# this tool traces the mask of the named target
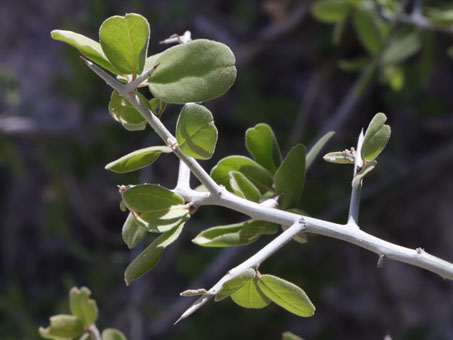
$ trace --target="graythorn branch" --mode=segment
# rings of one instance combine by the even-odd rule
[[[205,205],[213,205],[222,206],[244,214],[254,219],[272,222],[290,227],[249,259],[233,269],[216,284],[209,291],[217,291],[227,279],[231,279],[238,274],[238,268],[244,270],[258,265],[291,239],[295,235],[301,231],[335,238],[359,246],[377,254],[381,258],[390,259],[422,268],[437,274],[446,279],[453,280],[453,264],[427,253],[421,248],[411,249],[388,242],[363,231],[358,227],[352,228],[347,224],[338,224],[281,210],[241,198],[227,191],[224,187],[217,184],[196,160],[184,154],[178,146],[175,138],[155,115],[140,100],[133,90],[115,79],[99,67],[91,62],[82,58],[88,66],[109,85],[128,101],[146,120],[154,130],[167,145],[173,148],[174,153],[187,167],[207,189],[208,193],[198,192],[189,188],[187,172],[183,165],[179,172],[187,179],[179,180],[175,191],[197,207]],[[188,317],[209,300],[212,296],[208,294],[202,297],[182,315],[180,319]],[[360,204],[357,199],[354,204]]]

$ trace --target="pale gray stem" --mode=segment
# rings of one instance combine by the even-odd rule
[[[179,164],[178,176],[177,183],[175,190],[175,191],[182,190],[190,190],[190,177],[191,173],[189,168],[187,166],[183,161],[180,161]]]
[[[101,337],[100,333],[98,329],[95,324],[92,324],[92,325],[88,327],[88,332],[90,333],[92,340],[102,340]]]
[[[262,262],[268,258],[300,232],[304,230],[305,226],[304,219],[301,215],[299,219],[295,222],[286,230],[264,247],[248,259],[232,269],[215,284],[208,292],[193,303],[180,317],[175,323],[175,324],[188,317],[205,304],[220,291],[224,283],[234,278],[249,268],[257,268]]]
[[[362,188],[362,180],[357,188],[352,187],[352,188],[348,218],[347,224],[358,228],[358,221],[360,204],[360,200]],[[363,161],[361,155],[361,151],[364,137],[363,128],[359,136],[355,154],[355,160],[354,164],[353,177],[355,177],[359,171],[363,166]]]

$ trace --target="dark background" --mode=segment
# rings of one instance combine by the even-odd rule
[[[272,125],[284,152],[298,141],[310,146],[321,132],[331,128],[338,131],[324,151],[340,150],[355,145],[359,129],[366,126],[376,112],[386,112],[393,135],[375,170],[365,181],[360,223],[365,231],[389,241],[409,247],[421,247],[445,260],[453,260],[453,138],[453,63],[445,51],[453,41],[453,33],[423,32],[424,49],[405,63],[406,83],[401,91],[394,91],[374,78],[362,96],[351,95],[358,73],[346,73],[337,68],[337,61],[346,55],[359,55],[363,52],[353,32],[347,31],[340,46],[331,45],[331,26],[317,22],[310,16],[309,1],[232,1],[228,0],[192,1],[100,1],[65,0],[29,1],[3,0],[0,11],[0,160],[1,204],[0,339],[39,339],[38,326],[46,326],[50,315],[68,312],[67,293],[71,286],[89,286],[100,309],[98,328],[118,327],[132,340],[159,339],[279,339],[282,331],[289,330],[307,339],[382,339],[389,331],[395,339],[453,339],[453,285],[432,273],[388,260],[380,271],[376,267],[377,256],[347,243],[318,236],[305,245],[292,242],[260,267],[262,272],[275,274],[303,286],[317,308],[314,318],[300,319],[274,305],[262,310],[244,310],[229,300],[208,304],[189,319],[175,326],[171,325],[192,300],[177,295],[187,288],[210,287],[227,271],[271,240],[266,236],[252,246],[233,249],[203,249],[189,241],[204,228],[239,221],[244,217],[224,209],[204,206],[187,224],[182,238],[168,249],[157,267],[127,288],[122,277],[127,264],[140,252],[140,246],[130,252],[121,240],[121,228],[126,215],[120,211],[116,185],[150,182],[174,187],[178,165],[174,155],[164,156],[148,170],[120,176],[103,170],[106,163],[138,148],[160,143],[150,129],[129,133],[111,119],[106,109],[111,90],[80,61],[77,51],[50,38],[50,31],[57,28],[73,30],[97,39],[97,30],[105,17],[134,11],[148,17],[151,27],[150,55],[165,49],[157,42],[176,32],[192,31],[193,38],[210,38],[228,44],[237,56],[238,78],[232,89],[223,97],[208,103],[219,130],[219,142],[213,159],[201,163],[208,171],[219,159],[232,154],[245,154],[244,131],[262,121]],[[338,222],[345,222],[352,168],[329,164],[318,159],[308,173],[302,208],[312,215]],[[179,108],[171,104],[163,120],[173,130]]]

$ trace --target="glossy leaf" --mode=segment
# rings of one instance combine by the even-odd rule
[[[203,39],[199,39],[188,43],[175,46],[168,49],[161,53],[155,62],[159,65],[149,79],[150,84],[149,87],[151,92],[155,97],[159,98],[168,103],[177,103],[182,104],[192,102],[202,102],[216,98],[224,94],[233,84],[236,78],[235,58],[231,50],[225,44]]]
[[[374,159],[373,161],[367,161],[361,170],[358,174],[354,176],[352,183],[352,187],[357,190],[360,186],[360,184],[364,177],[372,171],[375,167],[377,163]]]
[[[130,249],[134,248],[143,238],[146,234],[147,230],[138,224],[133,217],[132,213],[129,213],[123,225],[122,230],[122,236],[123,240]]]
[[[201,105],[191,103],[184,105],[179,116],[176,129],[176,137],[179,146],[184,153],[189,156],[198,159],[208,159],[212,157],[217,141],[217,128],[215,127],[213,117],[210,111],[205,107]]]
[[[70,305],[71,313],[75,316],[79,318],[82,322],[84,326],[89,326],[95,323],[98,315],[98,310],[96,302],[92,299],[90,299],[91,292],[88,288],[84,287],[78,289],[77,287],[73,287],[70,291],[69,295],[70,297]]]
[[[313,315],[315,310],[314,306],[304,291],[299,287],[292,283],[275,276],[266,274],[261,276],[258,281],[258,285],[265,296],[278,305],[292,313],[304,317],[308,317]]]
[[[246,283],[251,280],[255,278],[256,274],[255,269],[249,268],[230,280],[226,281],[223,285],[220,291],[216,294],[215,299],[216,302],[224,299],[232,294],[238,290]]]
[[[259,189],[261,193],[272,190],[273,178],[272,173],[249,158],[242,156],[231,156],[221,159],[211,171],[211,176],[217,183],[226,187],[229,191],[233,191],[229,182],[230,178],[229,174],[231,170],[240,172],[245,176]]]
[[[118,72],[112,65],[107,58],[102,50],[101,45],[97,42],[83,35],[74,32],[63,30],[53,30],[51,33],[51,37],[55,40],[62,41],[79,50],[80,53],[90,60],[102,67],[114,73]]]
[[[124,16],[114,16],[109,18],[102,23],[99,33],[100,43],[105,54],[113,66],[123,74],[129,74],[138,75],[143,71],[147,52],[150,33],[150,28],[147,20],[142,15],[131,13]]]
[[[176,240],[180,235],[184,225],[184,221],[178,226],[171,230],[164,233],[157,238],[147,247],[130,263],[126,269],[125,274],[125,280],[127,286],[134,280],[142,276],[150,270],[157,264],[161,257],[165,248]]]
[[[120,331],[116,329],[108,328],[109,329],[104,329],[104,331],[102,333],[102,340],[127,340],[126,336]]]
[[[269,125],[261,123],[246,131],[246,147],[249,152],[257,163],[273,173],[275,172],[282,161],[281,151],[273,131]]]
[[[106,165],[105,169],[118,173],[125,173],[141,169],[151,164],[163,153],[168,153],[172,152],[172,148],[165,146],[153,146],[151,147],[145,148],[137,150],[126,155]]]
[[[347,1],[341,0],[321,0],[313,3],[311,7],[311,12],[314,17],[318,20],[325,23],[336,23],[345,20],[349,11],[350,7]]]
[[[168,211],[171,206],[184,204],[184,199],[180,196],[167,189],[157,185],[144,184],[135,186],[134,186],[122,192],[123,199],[128,207],[136,212],[155,212]]]
[[[203,231],[192,240],[195,244],[206,247],[222,247],[237,246],[249,244],[257,240],[261,235],[270,234],[275,234],[278,230],[278,225],[264,221],[249,220],[244,222],[222,226],[213,227]]]
[[[380,50],[382,46],[383,36],[380,19],[377,15],[373,10],[366,8],[360,7],[355,9],[353,16],[353,24],[360,41],[365,48],[373,55],[377,54]]]
[[[419,51],[422,46],[421,40],[417,31],[412,33],[403,33],[391,40],[388,46],[383,53],[381,59],[383,64],[395,64],[400,63],[406,60],[412,56]]]
[[[259,189],[245,176],[241,173],[236,171],[232,171],[228,174],[230,175],[230,179],[229,183],[234,193],[240,197],[256,202],[257,202],[261,199],[261,195]]]
[[[50,317],[50,326],[46,328],[40,327],[39,330],[40,336],[47,339],[65,339],[78,337],[82,335],[84,326],[82,321],[77,317],[73,315],[65,315],[61,314]]]
[[[348,150],[344,150],[346,151],[330,152],[323,156],[323,159],[328,162],[338,164],[354,164],[355,160],[354,154],[350,151]]]
[[[387,119],[384,113],[379,113],[374,116],[367,129],[365,133],[364,139],[361,151],[361,156],[363,160],[373,160],[380,154],[387,144],[390,138],[391,132],[390,126],[384,124]]]
[[[279,201],[279,205],[281,209],[297,208],[301,198],[304,185],[305,175],[305,162],[306,156],[305,147],[299,143],[291,149],[283,162],[275,173],[274,182],[276,193],[280,195]]]
[[[325,145],[335,133],[334,131],[327,132],[324,136],[319,139],[306,155],[305,167],[305,171],[307,171],[311,166],[314,161],[322,149]]]
[[[142,130],[146,128],[147,122],[139,112],[124,98],[117,92],[113,91],[110,101],[108,106],[109,112],[114,119],[123,125],[124,128],[131,131]],[[143,103],[150,105],[144,96],[137,92],[137,94]]]
[[[265,296],[258,287],[256,278],[254,279],[248,280],[243,284],[241,288],[234,292],[231,297],[235,303],[244,308],[260,309],[266,307],[270,303],[270,299]]]

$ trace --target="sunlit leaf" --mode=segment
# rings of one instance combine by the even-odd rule
[[[91,292],[88,288],[84,287],[78,289],[77,287],[73,287],[70,291],[69,295],[70,297],[70,305],[71,313],[75,316],[79,318],[85,326],[89,326],[95,323],[98,315],[98,310],[96,302],[92,299],[90,299]]]
[[[184,204],[184,199],[180,196],[167,189],[157,185],[144,184],[140,185],[134,186],[122,192],[123,199],[128,207],[136,212],[153,212],[168,211],[171,206]]]
[[[134,218],[137,223],[142,227],[146,228],[146,230],[153,232],[165,232],[171,230],[182,222],[187,220],[190,216],[189,213],[189,209],[187,205],[174,205],[166,209],[160,209],[142,213],[138,214],[134,213]]]
[[[299,143],[291,149],[285,159],[276,172],[274,180],[275,182],[275,187],[277,194],[280,194],[279,205],[282,209],[297,208],[301,198],[304,185],[305,175],[305,162],[306,156],[305,147]]]
[[[109,112],[114,119],[123,125],[124,128],[131,131],[142,130],[146,128],[147,122],[139,112],[124,98],[117,92],[113,91],[110,101],[108,106]],[[144,96],[137,92],[136,94],[138,95],[142,102],[149,106],[148,102]]]
[[[313,315],[315,310],[314,306],[304,291],[299,287],[292,283],[275,276],[266,274],[261,276],[258,281],[258,285],[265,296],[278,305],[292,313],[304,317],[308,317]]]
[[[97,42],[83,35],[74,32],[63,30],[53,30],[51,33],[51,37],[56,40],[64,42],[79,50],[80,53],[90,60],[102,67],[114,73],[118,72],[112,65],[107,58],[102,50],[101,45]]]
[[[269,125],[261,123],[246,131],[246,145],[247,149],[257,163],[273,173],[275,172],[282,161],[281,151],[273,131]]]
[[[263,221],[250,220],[243,222],[229,225],[213,227],[203,231],[191,241],[201,246],[210,247],[222,247],[237,246],[249,244],[257,240],[261,235],[270,234],[275,234],[278,230],[278,225],[269,222]]]
[[[151,164],[163,153],[168,153],[172,152],[172,148],[165,146],[153,146],[151,147],[145,148],[137,150],[126,155],[106,165],[105,169],[115,172],[120,173],[125,173],[137,170],[145,167]]]
[[[65,339],[78,337],[82,335],[84,326],[82,321],[77,317],[73,315],[65,315],[61,314],[50,317],[50,326],[46,328],[40,327],[39,330],[40,336],[47,339]]]
[[[210,111],[205,107],[201,105],[191,103],[185,105],[181,111],[178,120],[176,130],[176,138],[179,146],[186,155],[199,159],[208,159],[212,157],[217,141],[217,128],[215,127],[213,117]]]
[[[265,296],[258,287],[256,278],[248,280],[243,284],[241,288],[234,292],[231,297],[235,303],[244,308],[260,309],[266,307],[270,303],[270,299]]]
[[[199,39],[188,43],[175,46],[163,51],[155,61],[159,65],[149,79],[151,93],[156,97],[168,103],[177,103],[181,104],[193,102],[202,102],[216,98],[224,94],[233,84],[236,78],[235,58],[231,50],[225,45],[221,43],[203,39]]]
[[[102,23],[99,33],[100,43],[105,54],[112,65],[118,70],[124,74],[129,74],[138,75],[143,71],[147,52],[150,33],[150,28],[147,20],[142,15],[131,13],[124,16],[114,16],[107,19]]]
[[[263,193],[272,190],[273,178],[272,173],[249,158],[242,156],[230,156],[220,160],[217,164],[211,171],[211,176],[217,183],[226,187],[229,191],[233,191],[229,182],[230,178],[229,174],[231,170],[240,172],[245,176]]]
[[[232,279],[225,282],[222,287],[220,291],[216,294],[215,299],[216,302],[224,299],[232,294],[241,288],[244,284],[256,277],[256,270],[251,268],[244,271]]]
[[[230,171],[229,176],[230,174],[230,179],[229,183],[234,193],[239,196],[255,202],[257,202],[260,200],[261,196],[259,189],[245,176],[241,173],[236,171]]]
[[[386,115],[382,113],[377,113],[373,118],[368,127],[365,134],[361,151],[361,156],[363,160],[373,160],[380,154],[387,144],[390,138],[391,133],[391,129],[389,125],[384,124],[387,119]]]

